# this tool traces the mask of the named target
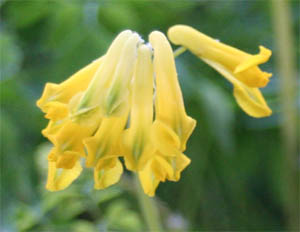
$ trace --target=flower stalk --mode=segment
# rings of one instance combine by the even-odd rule
[[[138,175],[134,175],[134,179],[136,188],[136,192],[140,207],[144,217],[146,223],[148,227],[149,231],[161,232],[163,231],[160,219],[159,211],[156,204],[155,199],[152,199],[145,194],[140,183]]]
[[[282,132],[283,148],[282,153],[284,162],[282,162],[282,176],[284,203],[289,230],[293,231],[299,230],[299,205],[296,203],[299,202],[299,171],[297,151],[297,107],[296,105],[297,83],[296,79],[297,75],[295,60],[296,60],[293,53],[293,44],[294,46],[293,35],[291,29],[292,27],[290,15],[291,15],[290,9],[287,1],[281,0],[272,1],[273,13],[273,21],[275,36],[275,42],[278,48],[277,67],[278,67],[280,84],[280,94],[282,118]]]
[[[177,48],[174,52],[174,58],[176,58],[182,54],[187,50],[187,48],[180,46],[182,47]]]

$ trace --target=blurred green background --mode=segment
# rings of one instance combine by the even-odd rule
[[[105,52],[114,37],[123,29],[132,29],[141,34],[146,41],[149,33],[155,29],[166,33],[170,26],[177,24],[186,24],[226,43],[253,54],[258,53],[258,44],[273,50],[272,60],[262,66],[263,70],[273,73],[273,77],[263,93],[274,113],[271,117],[260,119],[250,118],[238,107],[232,95],[232,87],[225,79],[190,53],[186,52],[176,59],[177,68],[188,114],[197,120],[198,124],[188,144],[187,154],[193,161],[184,172],[179,182],[168,182],[160,184],[155,199],[165,231],[234,231],[267,230],[272,231],[299,230],[299,158],[297,154],[297,140],[299,100],[295,103],[295,86],[299,85],[299,70],[292,63],[299,64],[299,1],[288,1],[288,13],[284,16],[280,15],[280,7],[276,9],[274,1],[124,1],[55,1],[51,0],[21,1],[2,1],[0,2],[1,102],[1,218],[0,231],[73,231],[77,232],[102,231],[147,231],[147,226],[137,199],[136,189],[130,174],[126,173],[119,184],[102,191],[94,191],[92,173],[87,171],[65,191],[50,193],[44,189],[47,170],[47,155],[50,145],[40,132],[47,122],[35,103],[40,96],[46,82],[60,82]],[[290,44],[292,52],[289,57],[293,62],[283,58],[282,52]],[[281,90],[284,85],[293,86],[294,90]],[[285,29],[291,27],[291,33],[285,33]],[[290,77],[282,76],[286,72]]]

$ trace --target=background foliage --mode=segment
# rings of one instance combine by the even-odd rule
[[[192,160],[191,164],[184,172],[179,183],[169,182],[161,184],[158,189],[156,199],[164,227],[170,231],[203,230],[209,231],[220,230],[286,230],[288,225],[285,197],[290,194],[284,187],[284,174],[286,170],[283,165],[286,153],[282,144],[282,137],[280,132],[282,113],[280,105],[279,84],[280,77],[275,64],[278,49],[274,43],[275,38],[272,22],[271,1],[117,1],[50,1],[45,0],[27,1],[9,1],[1,0],[0,5],[1,98],[0,126],[1,138],[1,231],[103,231],[107,230],[122,231],[141,231],[147,229],[138,204],[135,188],[129,173],[124,176],[119,184],[102,191],[93,190],[92,173],[87,171],[67,190],[51,194],[44,189],[46,174],[46,156],[50,146],[40,134],[41,129],[46,126],[46,121],[35,104],[41,93],[46,82],[61,82],[73,73],[105,52],[112,40],[120,31],[128,28],[137,31],[147,40],[147,35],[154,30],[166,32],[169,27],[175,24],[187,24],[224,42],[254,54],[258,52],[258,45],[263,45],[273,50],[273,56],[268,64],[262,65],[265,71],[274,72],[270,84],[262,91],[274,112],[271,117],[263,119],[252,119],[239,109],[232,96],[232,87],[218,74],[194,56],[187,52],[176,59],[177,67],[188,114],[197,120],[197,127],[190,140],[186,153]],[[291,16],[294,38],[298,43],[294,50],[299,65],[299,1],[291,1],[289,6],[293,9]],[[294,204],[299,204],[299,198]]]

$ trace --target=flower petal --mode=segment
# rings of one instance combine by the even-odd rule
[[[262,46],[259,46],[260,52],[258,55],[254,55],[250,57],[243,62],[241,63],[235,68],[234,73],[239,73],[244,71],[250,68],[251,67],[267,62],[272,54],[271,50],[268,49]],[[268,74],[270,75],[269,77],[273,74]]]
[[[167,177],[171,177],[174,175],[174,171],[171,165],[170,164],[163,156],[159,155],[159,153],[156,153],[155,157],[153,159],[151,166],[152,170],[154,174],[157,179],[163,182],[165,181]]]
[[[57,101],[63,103],[67,103],[76,93],[84,90],[88,87],[89,83],[96,72],[96,70],[100,67],[104,57],[101,57],[80,70],[74,74],[68,79],[60,84],[46,83],[45,88],[41,97],[37,102],[37,105],[42,111],[46,113],[49,107],[48,103],[52,101]]]
[[[178,181],[180,178],[181,173],[190,163],[190,159],[182,153],[173,157],[168,157],[164,156],[159,153],[156,153],[155,157],[153,159],[151,168],[156,178],[161,181],[165,181],[165,179],[167,179],[171,181]]]
[[[209,60],[203,59],[203,60],[215,69],[221,74],[229,81],[232,83],[234,88],[233,93],[234,91],[234,96],[239,106],[249,115],[253,117],[257,117],[257,118],[270,116],[272,113],[272,111],[268,106],[263,96],[258,88],[251,88],[241,82],[235,78],[233,74],[220,65]]]
[[[83,142],[87,150],[88,156],[87,154],[86,165],[88,167],[94,167],[97,163],[100,158],[109,157],[120,156],[119,152],[118,154],[120,143],[120,137],[125,127],[127,120],[128,112],[121,117],[111,117],[103,119],[100,126],[94,136],[84,139]]]
[[[155,176],[151,166],[151,162],[148,162],[144,169],[138,172],[139,179],[145,194],[146,194],[151,197],[153,197],[155,194],[156,189],[158,186],[160,182]]]
[[[57,168],[72,169],[78,160],[80,156],[80,153],[71,151],[67,151],[60,155],[59,154],[56,165]]]
[[[42,130],[42,135],[46,137],[46,138],[50,138],[56,133],[63,127],[66,120],[62,120],[54,121],[50,120],[46,128]]]
[[[108,187],[118,182],[123,172],[123,167],[121,163],[118,158],[113,158],[116,159],[115,165],[111,168],[107,169],[102,169],[98,170],[97,168],[94,168],[94,182],[95,180],[94,188],[97,189],[103,189]]]
[[[57,101],[53,101],[46,104],[47,109],[48,108],[47,112],[45,116],[47,119],[55,121],[63,119],[68,116],[68,112],[69,112],[67,105],[64,103],[62,103]]]
[[[124,113],[129,103],[128,101],[129,97],[129,86],[133,71],[136,58],[137,45],[140,41],[140,38],[137,34],[127,30],[118,35],[109,48],[102,65],[95,75],[88,88],[81,100],[78,107],[77,112],[85,112],[84,108],[91,108],[99,106],[104,116],[114,115],[115,116],[119,116]]]
[[[80,174],[82,170],[82,168],[79,161],[77,161],[72,169],[58,169],[56,166],[56,162],[48,161],[48,177],[46,187],[49,191],[57,191],[62,190],[66,188],[76,179],[77,179]]]
[[[181,142],[178,136],[171,127],[164,123],[159,120],[155,120],[152,127],[152,135],[151,133],[152,142],[159,151],[164,154],[168,156],[174,156],[180,153],[180,150]]]
[[[82,141],[83,139],[88,137],[92,135],[96,128],[83,127],[78,124],[71,121],[72,120],[67,120],[61,128],[55,134],[51,135],[48,136],[48,138],[55,146],[58,149],[62,152],[67,151],[75,151],[79,152],[82,156],[86,156],[84,154],[84,147]]]
[[[126,109],[129,102],[129,87],[131,79],[133,75],[137,54],[137,46],[140,41],[140,38],[138,34],[134,33],[126,42],[123,49],[122,48],[120,60],[117,66],[114,74],[109,88],[107,91],[103,104],[104,114],[108,116],[113,115],[118,115],[123,114]]]
[[[180,154],[179,156],[167,158],[173,169],[174,176],[168,176],[168,180],[174,181],[178,181],[180,178],[181,173],[190,163],[191,162],[189,158],[183,154]]]

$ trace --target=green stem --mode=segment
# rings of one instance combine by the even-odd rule
[[[174,52],[174,58],[178,57],[180,55],[186,51],[187,49],[184,47],[181,47],[177,48]]]
[[[297,81],[296,79],[297,75],[295,60],[295,53],[294,55],[295,48],[293,38],[290,7],[287,0],[277,0],[272,2],[273,10],[273,20],[276,43],[278,51],[277,61],[277,65],[279,73],[280,87],[280,95],[282,114],[282,135],[283,149],[282,176],[283,185],[284,205],[287,217],[288,229],[298,231],[299,229],[299,184],[298,177],[299,175],[297,153],[297,105],[296,107]]]
[[[135,182],[137,195],[142,212],[144,216],[144,218],[148,227],[151,232],[153,231],[158,232],[163,231],[162,228],[159,217],[159,213],[157,207],[156,208],[156,203],[154,199],[152,199],[145,194],[139,181],[139,179],[137,175],[135,175],[134,180],[135,178]]]

